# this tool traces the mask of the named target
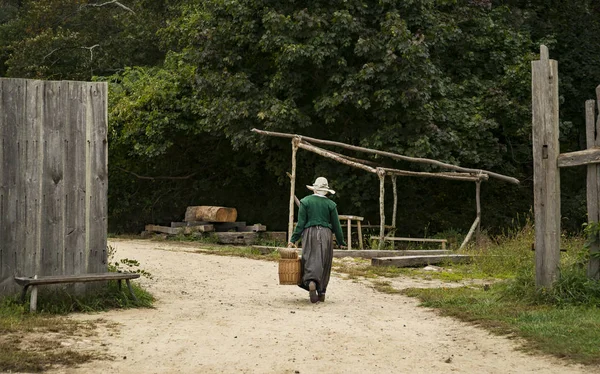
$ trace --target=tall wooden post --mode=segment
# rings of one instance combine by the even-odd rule
[[[600,201],[600,168],[599,164],[589,164],[587,167],[587,201],[588,223],[596,223],[600,222],[600,211],[599,207]],[[596,104],[594,100],[588,100],[585,105],[586,115],[586,131],[587,149],[600,146],[600,139],[598,139],[598,135],[600,128],[600,115],[596,121]],[[593,279],[600,279],[600,259],[591,256],[588,266],[588,276]],[[596,241],[590,246],[590,255],[600,252],[600,243]],[[598,105],[600,109],[600,85],[597,89]]]
[[[478,220],[479,220],[476,231],[476,244],[478,245],[480,242],[480,238],[481,218],[481,213],[480,196],[481,182],[479,179],[476,183],[476,212]]]
[[[296,156],[298,148],[298,144],[301,140],[297,137],[292,139],[292,168],[290,180],[291,185],[290,186],[289,216],[288,229],[288,241],[290,241],[293,233],[294,227],[294,214],[295,192],[296,170]]]
[[[380,250],[384,249],[385,223],[384,200],[385,190],[384,186],[385,178],[385,171],[379,168],[377,170],[377,174],[379,178],[380,182],[380,196],[379,200],[380,204],[380,223],[379,248]]]
[[[533,139],[534,181],[535,246],[536,268],[536,286],[547,288],[551,286],[557,276],[560,254],[560,182],[558,165],[559,147],[559,140],[558,65],[555,60],[550,60],[548,48],[542,44],[539,61],[532,61],[532,117]]]
[[[393,189],[393,194],[394,202],[392,220],[392,226],[394,230],[396,230],[397,214],[398,199],[397,190],[397,177],[396,175],[392,175],[391,177]]]

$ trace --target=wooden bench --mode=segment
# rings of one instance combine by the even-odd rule
[[[131,286],[130,280],[141,277],[139,273],[118,273],[110,272],[108,273],[100,273],[73,275],[64,275],[33,277],[14,277],[15,282],[23,288],[21,295],[21,302],[25,302],[26,298],[27,288],[32,287],[30,298],[30,311],[33,312],[37,309],[37,286],[42,285],[69,283],[117,280],[120,291],[121,289],[122,280],[125,280],[133,299],[137,302],[138,300],[135,295]]]
[[[358,234],[359,249],[363,249],[362,227],[361,226],[364,217],[359,216],[347,215],[339,215],[338,217],[340,221],[347,221],[347,238],[348,236],[347,245],[347,249],[350,251],[352,247],[351,242],[351,236],[352,220],[356,221],[356,223]]]
[[[441,243],[442,247],[442,249],[446,249],[447,240],[445,239],[440,239],[418,238],[413,238],[393,237],[384,237],[384,241],[398,241],[419,242],[428,242]],[[377,236],[371,236],[372,241],[373,240],[378,240],[381,239]]]

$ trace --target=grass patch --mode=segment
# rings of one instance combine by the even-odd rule
[[[373,281],[372,283],[372,287],[376,290],[383,293],[392,294],[400,293],[401,291],[397,289],[394,288],[389,281]]]
[[[95,322],[81,322],[70,320],[64,317],[42,313],[30,314],[27,307],[18,303],[15,298],[5,298],[0,303],[0,372],[41,372],[57,365],[64,365],[71,366],[83,363],[100,357],[100,353],[92,352],[79,352],[61,345],[60,341],[75,336],[93,336],[96,326]]]
[[[71,287],[50,290],[50,287],[40,287],[38,298],[38,313],[29,313],[29,303],[20,304],[17,297],[8,297],[0,300],[0,372],[41,372],[56,366],[73,366],[104,357],[100,352],[75,350],[61,344],[61,341],[71,340],[75,337],[83,337],[95,335],[97,324],[103,321],[81,322],[66,318],[64,315],[73,312],[85,312],[102,311],[116,308],[151,307],[154,298],[149,293],[134,283],[132,285],[139,302],[133,301],[126,286],[120,291],[115,282],[109,282],[108,286],[96,291],[78,297]]]
[[[476,287],[425,289],[408,289],[401,292],[407,295],[420,298],[423,306],[435,308],[443,315],[452,316],[483,327],[497,334],[518,336],[525,339],[524,350],[536,351],[584,364],[593,365],[600,364],[600,309],[588,306],[570,306],[557,307],[552,305],[532,304],[506,297],[502,284],[492,286],[489,291]]]
[[[38,287],[38,296],[37,313],[29,313],[29,303],[20,304],[16,296],[0,299],[0,372],[41,372],[57,366],[74,366],[91,360],[104,358],[103,354],[95,351],[68,348],[74,344],[73,338],[95,335],[97,325],[106,321],[80,322],[66,318],[62,315],[74,312],[94,312],[117,308],[150,307],[155,299],[135,282],[131,283],[137,302],[133,300],[124,282],[121,290],[115,281],[88,283],[86,287],[79,283],[66,286],[48,286]],[[151,277],[149,273],[139,269],[139,264],[136,260],[124,259],[117,262],[111,262],[108,267],[110,271],[126,270],[140,273],[144,276]],[[114,258],[114,248],[108,246],[109,260]]]

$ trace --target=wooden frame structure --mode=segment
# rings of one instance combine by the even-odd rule
[[[600,115],[596,115],[596,100],[589,100],[585,102],[587,150],[560,154],[559,141],[559,107],[558,84],[558,62],[549,58],[548,48],[542,44],[540,48],[540,60],[532,61],[532,121],[533,143],[534,177],[535,248],[536,252],[536,287],[550,288],[557,277],[560,257],[560,172],[558,168],[587,165],[587,199],[588,223],[598,223],[600,218]],[[600,259],[592,255],[588,267],[588,276],[593,279],[600,279]],[[590,246],[590,254],[600,253],[600,245],[597,241]],[[600,85],[596,90],[598,106],[600,108]]]
[[[491,177],[519,185],[518,179],[484,170],[466,168],[431,159],[411,157],[388,152],[361,147],[333,141],[319,139],[293,134],[252,129],[252,131],[261,135],[286,138],[291,138],[292,148],[292,164],[289,208],[288,241],[293,232],[294,223],[295,186],[296,176],[296,157],[298,149],[303,149],[333,160],[342,164],[363,170],[377,175],[379,182],[380,227],[379,240],[379,249],[383,249],[385,233],[385,214],[384,209],[385,177],[390,176],[394,190],[394,202],[392,226],[396,228],[396,217],[398,201],[396,185],[396,176],[424,177],[476,182],[476,205],[477,216],[467,236],[460,248],[464,247],[475,231],[479,232],[481,220],[480,195],[480,183],[487,180]],[[359,159],[347,156],[318,147],[313,144],[334,146],[353,151],[361,152],[383,156],[398,160],[428,164],[451,170],[454,172],[416,172],[383,167],[372,161]]]

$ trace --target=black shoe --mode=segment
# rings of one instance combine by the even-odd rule
[[[317,303],[318,301],[318,295],[316,289],[316,285],[314,281],[311,281],[309,284],[309,294],[311,303]]]
[[[318,295],[318,301],[320,302],[324,302],[325,300],[325,293],[322,293]]]

